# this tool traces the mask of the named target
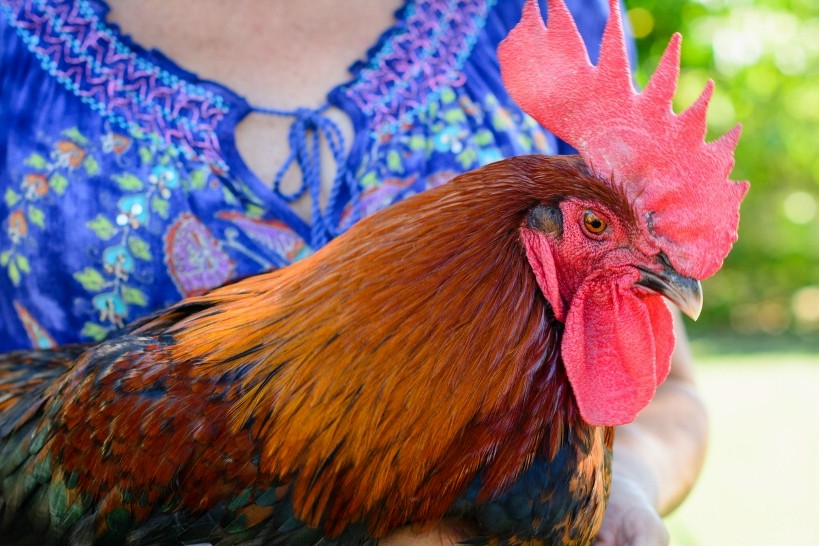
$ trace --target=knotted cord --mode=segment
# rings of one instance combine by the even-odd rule
[[[336,122],[326,116],[325,112],[329,105],[326,104],[316,109],[300,108],[293,110],[254,107],[253,110],[258,113],[294,118],[289,130],[288,137],[290,151],[285,161],[274,178],[273,190],[288,203],[298,200],[308,192],[311,198],[311,246],[318,248],[340,233],[333,216],[335,204],[342,189],[346,188],[349,192],[353,210],[353,222],[358,220],[359,187],[347,166],[346,155],[346,144],[342,131]],[[322,211],[320,201],[321,177],[321,140],[323,134],[336,165],[336,172],[331,189],[326,210]],[[282,179],[295,163],[302,172],[301,185],[293,193],[285,193],[281,188]]]

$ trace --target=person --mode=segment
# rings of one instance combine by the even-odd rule
[[[201,0],[193,7],[183,0],[46,0],[39,2],[0,0],[0,295],[0,351],[99,340],[134,319],[235,278],[287,265],[320,247],[362,217],[407,196],[445,182],[457,174],[514,154],[562,152],[565,147],[512,104],[500,81],[494,49],[520,17],[522,0],[368,0],[293,2],[262,0]],[[705,412],[692,380],[692,360],[681,329],[670,377],[640,418],[616,432],[612,496],[598,540],[601,545],[666,545],[669,537],[660,518],[680,502],[694,481],[702,461],[706,435]],[[592,56],[596,57],[608,9],[605,0],[568,1]],[[439,544],[459,540],[458,524],[425,531],[401,530],[384,541],[388,544]]]

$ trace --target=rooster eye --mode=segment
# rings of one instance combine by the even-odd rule
[[[584,215],[583,219],[586,230],[591,234],[598,235],[604,232],[607,227],[607,223],[593,212],[589,210],[587,210]]]

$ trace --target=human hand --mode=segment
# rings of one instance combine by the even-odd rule
[[[455,546],[464,538],[462,534],[447,524],[442,523],[430,529],[422,531],[415,530],[410,526],[393,532],[378,541],[379,546]]]
[[[596,539],[594,546],[668,546],[670,538],[663,522],[640,484],[633,480],[625,477],[614,476],[609,501],[601,528]],[[411,526],[392,533],[378,542],[384,546],[453,546],[470,533],[449,521],[423,531],[414,530]]]
[[[663,522],[644,490],[637,482],[631,479],[614,475],[612,482],[611,491],[609,501],[601,527],[595,542],[595,546],[668,546],[670,538]]]

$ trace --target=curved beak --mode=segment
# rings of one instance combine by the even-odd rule
[[[699,280],[683,276],[673,269],[663,255],[659,260],[663,270],[659,272],[638,266],[642,276],[636,283],[659,293],[663,295],[675,304],[681,311],[694,320],[698,318],[701,312],[703,301],[702,288]]]

